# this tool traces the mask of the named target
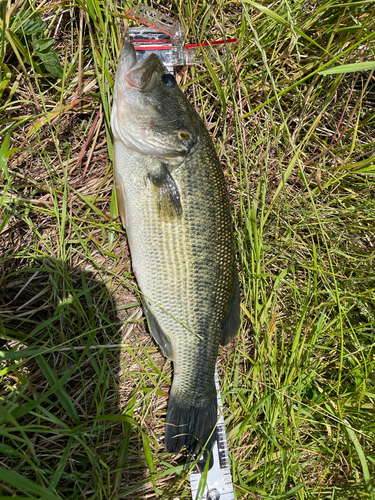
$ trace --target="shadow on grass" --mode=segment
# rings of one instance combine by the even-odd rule
[[[121,394],[121,387],[118,382],[121,375],[120,345],[126,329],[132,329],[132,322],[140,313],[139,304],[130,304],[118,310],[113,296],[97,271],[70,267],[66,262],[42,255],[27,255],[23,251],[0,260],[0,375],[2,382],[0,389],[0,452],[3,456],[0,474],[0,488],[6,495],[33,494],[46,498],[119,498],[119,487],[123,491],[150,480],[145,461],[145,435],[132,417],[136,390],[130,385],[129,394]]]

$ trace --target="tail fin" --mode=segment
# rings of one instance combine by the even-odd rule
[[[199,401],[199,406],[193,404],[189,401],[179,400],[171,393],[169,400],[166,422],[165,445],[167,451],[178,453],[184,445],[189,455],[195,453],[207,443],[206,450],[211,451],[213,445],[216,439],[217,407],[217,399],[215,388],[209,398]]]

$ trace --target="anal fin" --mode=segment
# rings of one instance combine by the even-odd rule
[[[157,343],[160,347],[162,351],[163,355],[169,359],[173,360],[174,358],[173,350],[170,341],[162,330],[157,320],[150,310],[147,306],[145,300],[143,302],[143,306],[149,325],[152,336]]]

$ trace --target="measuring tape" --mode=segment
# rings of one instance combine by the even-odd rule
[[[213,465],[208,471],[206,481],[206,485],[203,493],[197,497],[200,483],[203,479],[201,473],[195,470],[190,475],[190,483],[193,500],[204,500],[208,499],[217,500],[234,500],[234,494],[226,436],[224,419],[223,414],[219,380],[218,374],[216,365],[215,370],[215,384],[217,392],[218,413],[217,434],[217,439],[213,447],[212,454]]]

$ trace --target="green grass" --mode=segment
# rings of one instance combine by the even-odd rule
[[[220,350],[219,366],[234,487],[238,499],[370,499],[375,497],[375,335],[375,237],[375,87],[374,2],[303,1],[198,3],[161,1],[160,10],[181,19],[189,41],[237,37],[241,40],[219,59],[214,55],[208,65],[178,69],[177,79],[209,127],[223,166],[232,204],[237,243],[241,290],[242,325],[237,341]],[[172,370],[147,332],[124,232],[117,217],[112,171],[112,142],[109,124],[113,79],[126,22],[124,14],[132,2],[79,0],[62,2],[2,2],[0,62],[0,185],[0,360],[0,497],[49,499],[191,498],[186,460],[165,453],[163,442],[167,399]]]

